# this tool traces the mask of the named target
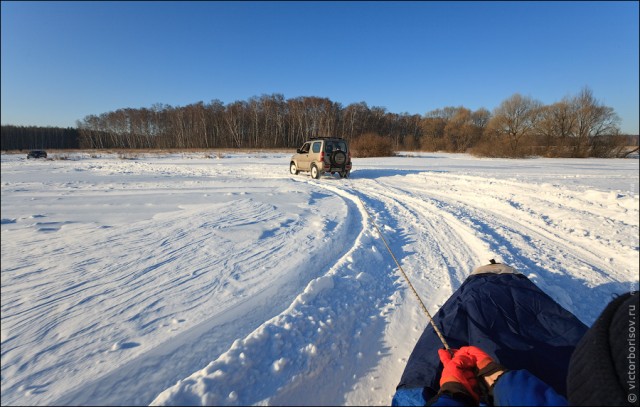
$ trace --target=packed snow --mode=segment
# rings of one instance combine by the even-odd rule
[[[48,160],[26,160],[26,154],[1,154],[1,405],[389,405],[408,357],[428,320],[381,238],[386,241],[432,315],[475,268],[493,259],[513,266],[589,326],[614,295],[639,288],[639,159],[482,159],[463,154],[407,153],[385,158],[356,158],[350,179],[327,175],[318,179],[288,173],[289,152],[261,152],[120,154],[104,152],[50,153]]]

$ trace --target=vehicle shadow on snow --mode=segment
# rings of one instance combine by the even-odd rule
[[[357,169],[352,171],[350,175],[350,179],[374,179],[387,177],[400,176],[404,176],[417,174],[424,173],[445,173],[449,171],[426,170],[396,169]]]

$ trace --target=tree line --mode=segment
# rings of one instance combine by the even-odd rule
[[[334,136],[352,139],[369,132],[375,132],[392,138],[398,146],[406,136],[419,137],[421,115],[398,114],[387,112],[385,108],[368,106],[365,102],[351,104],[345,107],[326,98],[314,97],[300,97],[286,100],[281,94],[256,96],[246,101],[237,101],[225,106],[220,100],[214,100],[209,103],[200,102],[182,107],[155,104],[150,108],[133,109],[129,108],[101,114],[88,116],[78,123],[82,148],[297,148],[309,137]]]
[[[355,142],[365,136],[388,143],[396,150],[467,152],[482,156],[519,157],[532,155],[555,157],[604,157],[621,156],[631,141],[621,133],[618,125],[620,120],[612,108],[605,106],[595,99],[590,89],[585,88],[577,94],[550,105],[516,93],[505,100],[491,112],[484,108],[473,111],[462,106],[437,109],[423,115],[389,112],[383,107],[370,107],[364,102],[350,104],[345,107],[327,98],[301,97],[286,99],[280,94],[264,95],[226,105],[216,99],[208,103],[200,102],[181,107],[159,104],[146,108],[125,108],[96,115],[90,115],[77,122],[78,147],[86,149],[167,149],[250,148],[296,148],[310,137],[338,136]],[[3,146],[5,150],[5,126],[3,126]]]
[[[77,149],[80,147],[79,130],[72,128],[26,126],[3,125],[0,132],[1,150],[21,150],[44,149]]]

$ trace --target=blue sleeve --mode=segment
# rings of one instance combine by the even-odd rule
[[[467,406],[468,404],[464,402],[455,399],[447,394],[441,394],[433,404],[430,404],[430,406],[448,406],[452,407]]]
[[[426,402],[422,393],[424,388],[420,387],[421,388],[401,389],[397,390],[394,395],[392,401],[392,406],[425,406]]]
[[[458,407],[467,405],[467,403],[454,398],[448,394],[441,394],[436,398],[425,400],[423,393],[423,388],[413,388],[411,389],[401,389],[397,390],[393,397],[391,405],[394,407],[401,406],[423,406],[427,405],[432,406],[451,406]]]
[[[494,402],[496,406],[567,406],[567,401],[564,397],[560,395],[551,387],[526,370],[515,370],[504,373],[498,380],[495,385],[493,390]]]

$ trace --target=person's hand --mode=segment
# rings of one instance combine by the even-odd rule
[[[477,373],[479,378],[484,380],[484,384],[486,384],[487,390],[491,395],[494,383],[507,369],[498,363],[480,348],[473,346],[467,346],[465,347],[461,347],[459,351],[462,351],[471,356],[475,359],[475,363],[478,370]]]
[[[459,350],[453,350],[439,349],[438,353],[443,366],[440,382],[440,389],[439,394],[443,393],[447,393],[454,397],[478,404],[480,398],[478,384],[476,376],[477,369],[475,356],[469,354],[465,351]]]

